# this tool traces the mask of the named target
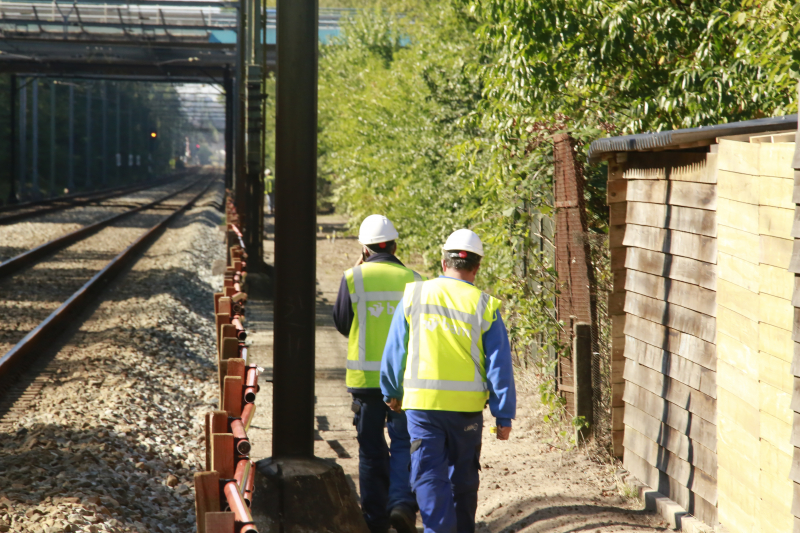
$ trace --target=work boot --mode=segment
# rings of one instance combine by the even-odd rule
[[[415,513],[405,506],[397,506],[392,509],[390,513],[390,519],[392,526],[396,531],[398,533],[416,533],[416,518]]]

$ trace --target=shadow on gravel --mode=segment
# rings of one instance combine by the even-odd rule
[[[549,499],[545,497],[528,499],[507,507],[503,507],[493,511],[500,515],[482,520],[478,523],[491,531],[514,532],[533,525],[536,532],[557,531],[561,533],[570,533],[584,531],[593,531],[610,526],[625,527],[625,531],[637,529],[667,531],[667,527],[655,527],[634,519],[644,516],[656,516],[649,511],[628,509],[621,507],[588,504],[585,498],[571,498],[559,496],[559,501],[567,503],[560,505],[548,505]],[[576,502],[571,505],[570,500]]]
[[[214,211],[205,210],[181,215],[178,220],[170,224],[170,228],[182,228],[198,222],[208,227],[217,228],[222,222],[223,219],[222,214]],[[222,233],[220,233],[220,243],[222,240]]]
[[[0,246],[0,263],[12,258],[28,250],[28,248],[8,246]]]

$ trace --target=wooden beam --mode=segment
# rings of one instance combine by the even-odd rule
[[[716,478],[717,466],[717,454],[679,431],[674,429],[633,405],[627,405],[625,410],[624,423],[671,452],[683,460],[689,462],[708,474],[711,478]]]
[[[716,370],[716,348],[714,344],[648,320],[630,314],[626,315],[624,334],[656,347],[681,356],[697,364],[712,370]]]
[[[716,316],[716,292],[700,286],[629,269],[626,272],[624,289],[628,291],[652,298],[658,299],[696,311],[712,317]],[[621,304],[624,306],[624,299]]]
[[[241,417],[243,397],[243,379],[238,376],[227,376],[224,378],[223,393],[223,409],[232,417]]]
[[[234,438],[232,433],[216,434],[215,432],[212,436],[212,467],[219,475],[220,479],[232,479],[234,475]]]
[[[689,258],[712,264],[716,264],[717,246],[715,238],[679,231],[641,226],[633,224],[626,224],[622,246],[635,247]]]
[[[627,382],[633,383],[681,407],[711,423],[716,425],[717,415],[717,407],[715,399],[697,390],[687,386],[671,378],[628,359],[625,364],[624,376]]]
[[[700,286],[712,290],[716,290],[717,278],[717,266],[697,260],[639,248],[628,248],[623,258],[625,268],[636,270]]]
[[[715,343],[716,333],[716,323],[715,318],[663,300],[648,297],[632,292],[628,292],[625,301],[625,312],[658,323],[681,332],[689,334],[711,343]]]
[[[712,476],[667,450],[637,431],[633,427],[628,427],[625,432],[624,445],[626,450],[630,450],[637,455],[686,487],[695,494],[713,505],[717,504],[717,493],[716,480]]]
[[[712,237],[716,236],[717,227],[715,212],[707,210],[661,204],[656,204],[628,201],[629,202],[612,203],[609,208],[610,214],[609,225],[634,224],[658,228],[670,229]]]
[[[235,533],[235,514],[232,512],[217,512],[215,513],[206,513],[205,520],[206,533]]]
[[[627,180],[609,182],[607,192],[609,205],[618,202],[641,202],[657,204],[664,204],[710,210],[714,211],[717,207],[716,185],[712,184],[665,180]]]
[[[625,350],[625,357],[700,391],[716,399],[716,372],[696,364],[681,356],[647,344],[632,337],[626,337]]]
[[[220,512],[220,495],[219,486],[220,476],[218,472],[213,471],[207,472],[196,472],[194,475],[197,533],[212,533],[206,531],[206,524],[205,517],[207,513]]]

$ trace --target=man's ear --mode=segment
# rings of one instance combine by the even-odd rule
[[[365,257],[369,257],[371,254],[371,252],[368,247],[364,246],[362,246],[362,253],[364,256]]]

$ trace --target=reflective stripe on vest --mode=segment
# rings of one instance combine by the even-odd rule
[[[488,294],[481,292],[475,314],[463,312],[432,304],[421,304],[422,283],[416,283],[414,289],[411,305],[407,312],[411,322],[411,329],[414,342],[410,348],[410,366],[411,378],[404,378],[404,386],[409,388],[433,390],[465,392],[484,392],[488,390],[488,386],[481,373],[481,356],[479,342],[485,329],[488,329],[484,314],[490,298]],[[475,366],[474,381],[461,381],[434,379],[419,379],[420,353],[420,341],[422,334],[420,327],[420,319],[423,314],[438,316],[466,323],[471,326],[470,337],[471,342],[470,355]]]
[[[380,371],[382,361],[366,361],[367,303],[373,301],[388,301],[399,302],[403,297],[403,291],[365,291],[362,269],[360,265],[353,269],[353,281],[355,293],[351,295],[351,301],[356,304],[356,316],[359,328],[358,349],[358,360],[347,360],[346,368],[350,370],[373,371]],[[423,278],[416,272],[412,271],[415,282],[419,282]]]

